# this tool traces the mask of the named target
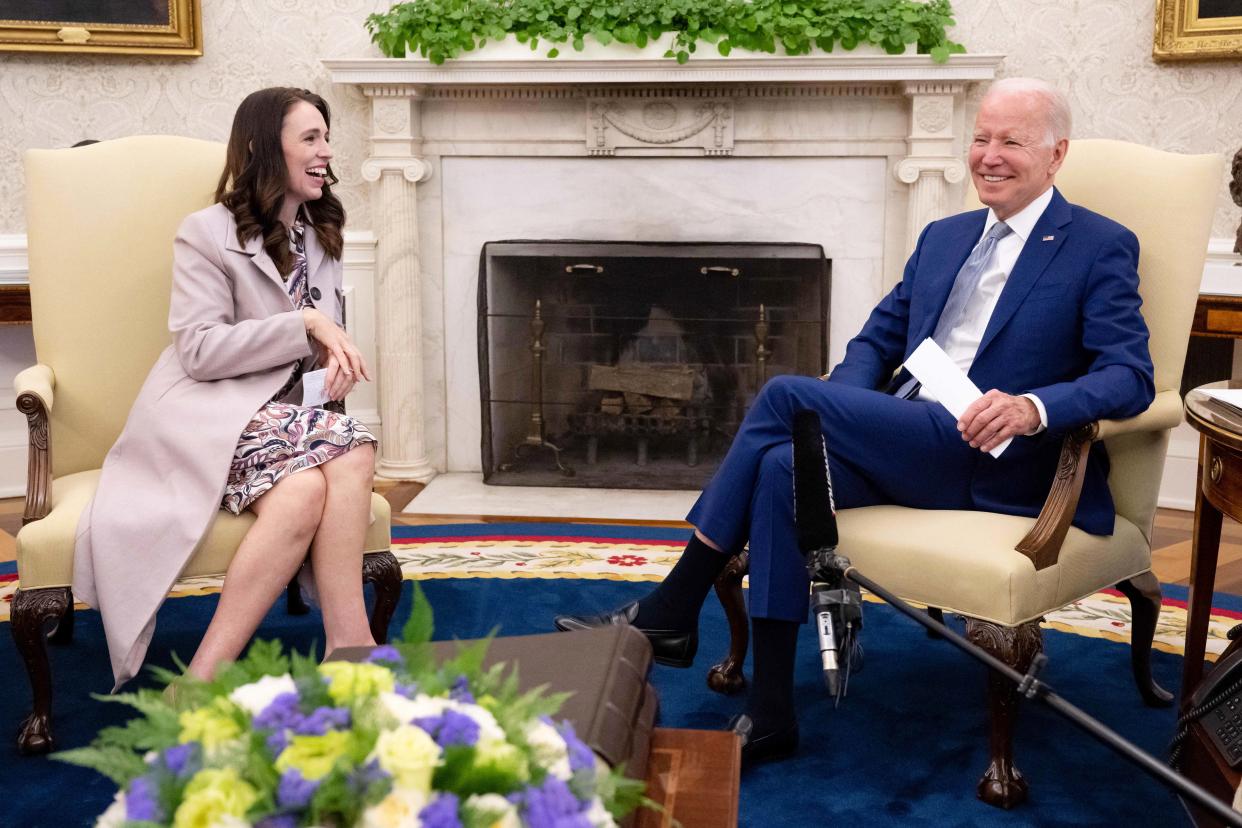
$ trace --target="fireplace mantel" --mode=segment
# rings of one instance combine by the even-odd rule
[[[893,284],[923,225],[957,210],[965,177],[965,98],[969,86],[993,79],[1003,55],[957,54],[941,65],[922,55],[835,54],[810,56],[695,57],[682,66],[669,59],[595,59],[573,54],[550,60],[538,52],[517,60],[492,46],[438,66],[421,59],[358,58],[323,61],[335,83],[357,86],[371,101],[371,150],[360,171],[372,183],[374,231],[377,238],[375,294],[379,411],[383,431],[378,472],[384,476],[427,481],[439,471],[477,471],[478,413],[466,411],[466,391],[477,384],[477,368],[461,361],[473,323],[462,312],[474,302],[461,250],[452,249],[453,224],[472,219],[453,202],[470,190],[475,212],[505,203],[507,193],[497,190],[494,202],[477,203],[477,190],[459,176],[480,175],[478,163],[505,162],[509,171],[541,165],[549,191],[570,186],[584,173],[599,181],[612,168],[632,182],[637,164],[657,163],[683,177],[651,198],[679,197],[708,181],[725,203],[764,189],[769,180],[746,180],[741,172],[756,158],[771,166],[840,161],[871,195],[868,226],[849,214],[821,220],[856,224],[825,242],[831,258],[860,262],[856,286],[842,280],[833,289],[849,306],[834,301],[834,331],[855,329],[886,285]],[[743,228],[727,226],[736,216],[723,215],[719,232],[766,238],[749,215]],[[621,226],[643,211],[618,203],[618,233],[637,232]],[[563,220],[555,224],[564,237],[596,237]],[[593,207],[605,210],[611,189],[607,183],[594,192]],[[835,187],[832,174],[817,166],[824,191]],[[791,207],[764,191],[768,209]],[[705,198],[688,209],[709,212],[715,205]],[[658,231],[676,235],[675,218]],[[800,186],[796,175],[789,175],[786,186]],[[849,274],[848,262],[833,274]],[[856,239],[874,234],[875,244]],[[460,178],[446,185],[450,170]]]
[[[373,58],[325,60],[335,83],[349,83],[361,86],[455,86],[574,85],[608,83],[672,85],[738,83],[885,83],[904,82],[965,83],[991,80],[1003,56],[992,54],[956,54],[944,63],[936,63],[927,55],[829,54],[815,56],[695,57],[682,66],[666,58],[638,59],[549,59],[536,52],[525,58],[488,58],[489,47],[467,57],[435,65],[424,59]]]

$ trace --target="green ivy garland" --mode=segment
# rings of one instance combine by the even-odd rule
[[[807,55],[813,47],[830,52],[837,44],[848,51],[863,43],[875,44],[891,54],[903,53],[908,44],[916,44],[918,51],[941,63],[965,48],[947,38],[946,29],[954,24],[949,0],[668,0],[411,0],[394,5],[387,13],[369,15],[366,25],[379,49],[388,57],[402,57],[414,51],[436,64],[511,34],[535,51],[543,40],[551,45],[545,56],[555,58],[559,53],[558,45],[568,43],[581,52],[588,36],[604,46],[616,42],[642,47],[666,32],[675,33],[674,45],[664,55],[685,64],[700,41],[713,44],[723,57],[736,48],[775,54],[778,42],[789,55]]]

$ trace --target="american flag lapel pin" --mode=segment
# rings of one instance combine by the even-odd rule
[[[1045,235],[1042,239],[1043,242],[1047,242],[1052,241],[1055,239],[1054,235]]]

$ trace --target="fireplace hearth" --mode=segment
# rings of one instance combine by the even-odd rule
[[[776,374],[820,374],[826,369],[831,267],[820,245],[799,243],[658,243],[553,241],[487,242],[480,257],[479,352],[484,480],[495,485],[668,489],[701,488],[714,473],[756,391]]]

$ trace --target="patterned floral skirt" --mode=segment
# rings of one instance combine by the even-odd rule
[[[271,402],[260,409],[241,434],[231,465],[221,506],[233,514],[239,514],[282,479],[292,473],[320,465],[362,444],[377,441],[371,432],[357,419],[318,408]]]

